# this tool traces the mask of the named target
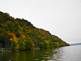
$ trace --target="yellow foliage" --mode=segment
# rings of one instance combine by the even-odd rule
[[[19,44],[18,45],[17,43],[16,48],[19,49]]]
[[[20,37],[24,39],[25,38],[27,37],[23,34],[21,34]]]
[[[16,39],[17,41],[16,35],[13,31],[12,33],[8,33],[9,37],[10,35],[10,40],[13,42],[17,42]]]

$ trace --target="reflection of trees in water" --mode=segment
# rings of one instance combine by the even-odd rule
[[[3,57],[1,58],[6,58],[5,61],[8,61],[9,59],[13,61],[38,61],[45,60],[46,61],[51,58],[49,57],[52,56],[52,50],[48,49],[45,50],[39,50],[27,51],[21,51],[15,52],[8,54],[7,52],[6,56],[4,56],[0,55],[1,56]],[[5,55],[5,54],[4,53],[4,55]]]
[[[59,50],[61,49],[55,49],[57,50],[53,50],[53,56],[52,54],[51,60],[56,61],[63,61],[61,60],[62,56],[61,58],[63,51]]]
[[[0,51],[0,61],[7,61],[11,60],[11,52],[4,51]]]
[[[0,56],[0,61],[10,61],[8,60],[15,61],[42,61],[40,60],[48,61],[46,60],[50,59],[50,57],[54,54],[52,52],[54,51],[50,49],[45,49],[47,50],[40,50],[26,51],[21,51],[13,52],[9,52],[1,53]]]

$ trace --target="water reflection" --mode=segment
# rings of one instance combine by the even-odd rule
[[[73,46],[63,47],[59,49],[54,49],[56,50],[52,49],[54,50],[49,49],[43,50],[38,50],[28,51],[24,51],[20,52],[22,51],[14,52],[4,52],[6,51],[0,52],[0,61],[81,61],[81,45],[79,46]]]
[[[7,52],[0,52],[0,61],[9,61],[11,58],[11,54]]]
[[[61,56],[60,57],[61,60],[59,61],[81,61],[81,45],[75,45],[77,46],[73,46],[65,47],[60,49]]]
[[[38,50],[28,51],[24,51],[20,52],[22,51],[14,52],[1,52],[0,55],[0,61],[48,61],[51,57],[53,55],[52,51],[53,53],[53,50],[47,49],[45,50]]]
[[[81,45],[76,45],[78,46],[73,46],[63,47],[59,49],[55,50],[57,51],[56,55],[54,52],[50,60],[53,61],[81,61]]]

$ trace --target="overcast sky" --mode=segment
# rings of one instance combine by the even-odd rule
[[[77,43],[81,42],[81,0],[0,0],[0,11],[6,12],[10,14],[11,16],[20,18],[24,18],[28,20],[34,24],[34,26],[45,29],[51,32],[51,33],[56,35],[63,39],[65,41],[71,43]]]

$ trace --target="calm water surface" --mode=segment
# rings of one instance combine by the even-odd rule
[[[32,51],[28,51],[24,52],[26,51],[22,52],[4,52],[6,51],[0,52],[0,61],[81,61],[81,45],[76,45],[78,46],[73,46],[63,47],[59,49],[53,50],[49,50],[51,49],[38,51],[37,50],[35,51],[36,50]]]

